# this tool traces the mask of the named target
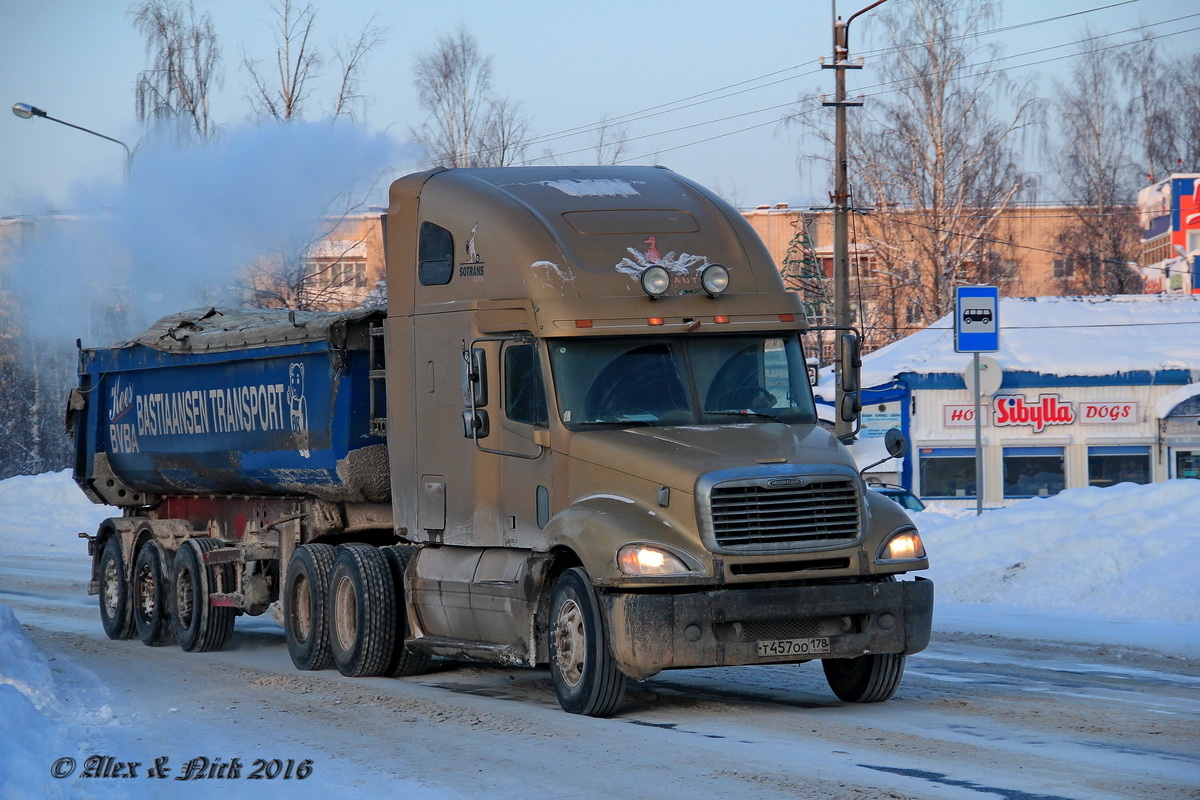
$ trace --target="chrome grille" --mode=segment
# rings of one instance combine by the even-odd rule
[[[715,485],[711,491],[711,513],[712,529],[716,544],[723,550],[744,552],[816,549],[857,540],[860,525],[859,498],[854,480],[835,477],[827,479],[807,479],[802,485],[772,486],[763,481]]]

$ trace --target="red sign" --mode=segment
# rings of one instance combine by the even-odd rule
[[[1086,423],[1125,424],[1138,422],[1140,418],[1137,401],[1118,401],[1114,402],[1080,402],[1080,421]]]
[[[973,405],[944,405],[944,427],[953,427],[974,426],[975,409]],[[985,428],[988,424],[987,416],[988,404],[983,404],[982,409],[985,415],[982,424]]]

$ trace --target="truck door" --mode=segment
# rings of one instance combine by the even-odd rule
[[[530,548],[548,519],[551,484],[551,458],[548,445],[549,439],[547,395],[542,362],[542,347],[533,342],[505,342],[501,350],[502,421],[500,427],[500,449],[512,455],[496,456],[502,461],[500,494],[503,510],[504,546]]]

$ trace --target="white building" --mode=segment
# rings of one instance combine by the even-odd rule
[[[1124,482],[1151,483],[1173,478],[1200,478],[1200,296],[1155,296],[1002,298],[999,305],[1000,351],[991,355],[1003,373],[999,389],[983,401],[983,502],[986,507],[1002,506],[1029,497],[1051,495],[1068,488]],[[864,442],[854,448],[861,464],[871,461],[883,429],[897,423],[911,439],[909,455],[880,466],[922,498],[975,506],[974,394],[967,390],[963,373],[973,365],[971,354],[955,353],[952,320],[947,316],[928,328],[865,357],[863,371]],[[826,378],[817,394],[832,401],[832,381]]]

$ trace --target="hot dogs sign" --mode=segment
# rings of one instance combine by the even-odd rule
[[[993,398],[983,424],[998,427],[1031,427],[1033,433],[1040,433],[1050,426],[1062,426],[1078,424],[1133,424],[1140,421],[1139,405],[1137,401],[1087,401],[1075,402],[1061,399],[1060,394],[1042,393],[1034,400],[1018,394],[998,395]],[[943,422],[946,427],[974,426],[974,405],[943,405]]]

